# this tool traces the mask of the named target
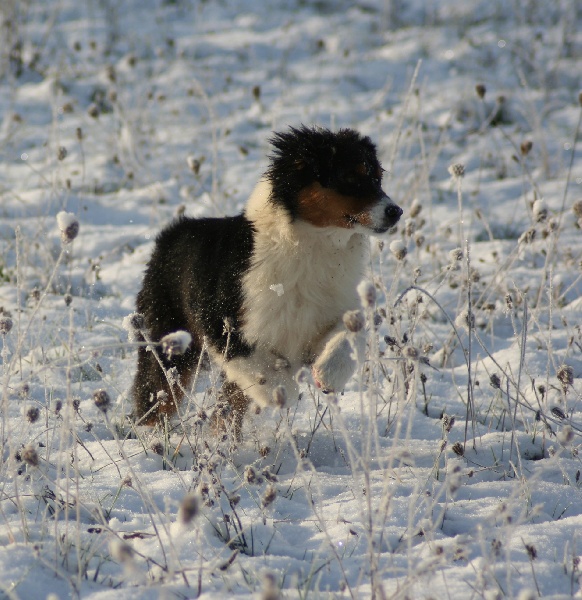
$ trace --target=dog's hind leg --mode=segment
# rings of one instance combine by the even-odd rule
[[[241,442],[242,436],[242,427],[244,416],[250,403],[250,399],[244,394],[238,385],[226,379],[219,393],[219,405],[214,413],[212,417],[211,426],[215,433],[225,433],[230,427],[236,440]],[[223,402],[223,408],[219,406]]]
[[[171,416],[176,412],[178,403],[189,386],[199,353],[195,340],[184,354],[168,358],[162,353],[157,345],[152,343],[149,350],[146,346],[141,346],[138,350],[137,370],[132,390],[138,424],[153,425],[162,419],[164,415]]]

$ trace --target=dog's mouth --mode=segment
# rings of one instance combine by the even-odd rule
[[[381,234],[385,233],[396,225],[403,213],[402,209],[391,201],[386,195],[383,199],[389,201],[382,206],[378,204],[368,211],[355,214],[344,214],[343,219],[349,229],[359,225],[377,234]]]

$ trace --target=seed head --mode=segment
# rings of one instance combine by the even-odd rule
[[[498,389],[500,389],[501,385],[501,381],[499,377],[496,373],[493,373],[490,377],[490,384],[493,388]]]
[[[263,577],[263,587],[262,592],[260,596],[261,600],[280,600],[281,596],[280,591],[277,587],[277,581],[275,576],[271,573],[266,573]]]
[[[287,401],[287,394],[286,389],[283,385],[279,385],[274,388],[273,393],[273,400],[276,407],[282,408],[286,405]]]
[[[454,180],[459,180],[463,178],[465,174],[465,169],[464,165],[459,163],[449,165],[448,171],[451,176]]]
[[[76,238],[79,232],[79,222],[73,213],[69,213],[65,211],[60,211],[56,217],[58,226],[61,232],[61,240],[63,244],[69,244]]]
[[[187,158],[187,162],[188,166],[192,172],[196,175],[198,175],[200,170],[201,164],[200,160],[197,159],[193,156],[188,156]]]
[[[463,445],[459,442],[456,442],[452,447],[453,452],[457,455],[459,456],[463,456],[464,454],[464,449]]]
[[[113,540],[110,545],[110,551],[113,558],[122,564],[129,564],[133,561],[134,557],[134,552],[132,547],[126,542],[119,540]]]
[[[537,551],[534,545],[532,544],[525,544],[525,546],[529,559],[533,561],[537,558]]]
[[[546,221],[548,214],[548,210],[543,201],[539,199],[534,202],[532,209],[534,220],[539,223]]]
[[[192,338],[189,332],[181,330],[167,335],[162,338],[161,343],[163,351],[169,359],[170,357],[183,355],[191,344]]]
[[[453,263],[457,261],[461,261],[463,257],[463,252],[461,248],[456,248],[452,250],[448,253],[448,254],[450,262]]]
[[[355,333],[363,329],[365,325],[365,318],[363,314],[360,310],[346,311],[343,316],[343,321],[346,328],[349,332]]]
[[[573,367],[564,364],[559,367],[557,371],[557,377],[560,382],[562,386],[563,391],[566,392],[567,388],[572,386],[574,381]]]
[[[535,238],[536,234],[536,230],[532,227],[519,236],[518,243],[521,244],[523,243],[528,244],[532,243]]]
[[[276,498],[277,494],[277,489],[273,484],[269,484],[266,489],[262,499],[262,505],[264,509],[269,506],[273,503]]]
[[[311,372],[310,371],[307,367],[301,367],[301,369],[299,369],[295,375],[295,379],[298,384],[302,384],[307,382],[310,381]]]
[[[563,446],[567,446],[574,438],[574,432],[572,428],[568,423],[562,427],[562,430],[558,433],[557,438],[559,443]]]
[[[530,140],[524,140],[520,145],[520,149],[521,153],[523,156],[527,156],[530,152],[533,146],[533,142]]]
[[[94,103],[91,103],[88,108],[87,111],[88,115],[93,118],[98,118],[99,114],[99,110],[98,106]]]
[[[105,389],[97,389],[93,394],[93,398],[95,405],[101,412],[106,413],[110,407],[111,403],[111,399],[108,393]]]
[[[168,401],[169,400],[168,393],[164,390],[159,390],[156,394],[156,401],[160,406],[164,406]]]
[[[61,145],[58,149],[57,153],[57,157],[59,161],[63,161],[67,156],[68,153],[66,147],[62,146]]]
[[[30,423],[34,423],[39,419],[40,415],[40,411],[38,407],[34,405],[32,405],[25,408],[25,416],[28,422]]]
[[[480,99],[484,98],[486,94],[486,87],[484,84],[480,83],[475,86],[475,90],[477,95]]]
[[[384,338],[385,343],[392,349],[394,349],[394,347],[398,345],[397,342],[397,341],[394,337],[387,335],[385,335]]]
[[[124,318],[122,322],[122,326],[128,333],[128,338],[130,342],[136,342],[142,340],[141,332],[145,326],[144,316],[140,313],[135,312],[128,315]]]
[[[452,417],[446,414],[444,414],[442,418],[443,423],[443,427],[447,433],[450,432],[455,422],[455,417]]]
[[[407,254],[407,249],[404,243],[400,240],[393,240],[390,244],[390,250],[396,259],[400,261],[404,260]]]
[[[418,359],[420,355],[418,348],[410,345],[403,348],[403,356],[408,359],[411,360],[418,360]]]
[[[447,482],[449,491],[453,496],[461,486],[462,482],[462,470],[459,465],[455,465],[447,474]],[[453,447],[453,451],[455,451],[455,447],[458,445],[463,452],[463,445],[457,442]]]
[[[419,201],[415,198],[412,203],[410,209],[410,218],[414,218],[419,215],[422,209],[422,206]]]
[[[111,64],[107,66],[106,71],[107,76],[110,82],[114,83],[115,81],[116,83],[116,71],[114,65]]]
[[[258,483],[258,480],[257,475],[255,470],[251,465],[247,466],[244,472],[244,478],[247,483],[251,484]]]
[[[199,499],[197,495],[193,494],[187,494],[183,499],[181,505],[180,504],[179,517],[181,522],[186,525],[190,524],[194,518],[198,515],[199,509]]]
[[[37,467],[39,464],[39,457],[37,452],[35,448],[32,444],[28,444],[22,449],[21,454],[22,461],[26,464],[32,467]]]
[[[416,220],[412,218],[409,218],[405,220],[404,230],[405,236],[409,237],[413,237],[412,236],[416,230],[417,226]]]
[[[278,478],[276,474],[272,473],[271,472],[269,468],[270,467],[265,467],[262,471],[262,476],[268,481],[273,483],[278,481]]]
[[[152,451],[156,454],[160,456],[164,454],[164,449],[163,445],[160,441],[156,440],[157,441],[153,441],[150,447]]]
[[[362,281],[357,287],[357,291],[360,297],[363,307],[371,307],[375,305],[376,299],[376,289],[373,283],[369,281]]]
[[[579,200],[575,201],[572,207],[572,209],[574,213],[577,218],[582,218],[582,200]]]
[[[13,326],[13,322],[11,318],[8,316],[4,315],[0,315],[0,335],[5,336],[10,332]]]
[[[473,313],[470,314],[468,310],[464,310],[459,314],[455,320],[455,326],[459,328],[464,329],[469,332],[474,328],[475,324],[475,318]]]

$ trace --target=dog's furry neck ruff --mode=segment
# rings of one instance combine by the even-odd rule
[[[317,342],[315,338],[337,322],[345,311],[358,305],[355,289],[362,276],[369,243],[367,236],[349,229],[321,228],[291,217],[282,206],[271,201],[271,187],[269,181],[261,180],[249,199],[245,215],[254,225],[255,232],[253,262],[243,281],[244,335],[248,343],[261,345],[267,342],[272,349],[281,352],[297,368],[308,358],[304,354]]]

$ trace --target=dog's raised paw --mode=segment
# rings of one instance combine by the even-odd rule
[[[327,345],[313,366],[312,371],[312,375],[316,386],[324,393],[337,392],[342,391],[353,373],[356,365],[355,361],[352,357],[352,347],[349,340],[343,335],[334,337]]]

